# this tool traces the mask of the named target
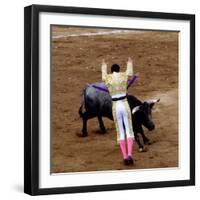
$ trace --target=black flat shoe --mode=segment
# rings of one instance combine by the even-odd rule
[[[131,156],[128,156],[127,161],[128,159],[128,164],[132,165],[133,163],[134,165],[134,162]]]
[[[129,160],[128,159],[124,159],[123,161],[124,165],[129,165]]]

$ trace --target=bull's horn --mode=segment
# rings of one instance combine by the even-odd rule
[[[140,106],[137,106],[132,109],[132,114],[133,114],[139,110],[140,108]]]
[[[150,104],[152,103],[156,103],[160,101],[160,99],[153,99],[145,101]]]

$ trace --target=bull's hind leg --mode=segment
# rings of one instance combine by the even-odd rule
[[[101,116],[98,116],[99,125],[101,132],[102,133],[106,133],[106,130],[104,125],[103,120]]]
[[[83,125],[82,130],[82,134],[80,134],[81,137],[85,137],[88,136],[87,127],[87,121],[92,118],[96,117],[96,115],[86,112],[85,112],[80,116],[82,117]]]
[[[88,136],[87,127],[87,120],[89,119],[84,119],[83,117],[83,122],[82,135],[80,136],[84,137]]]
[[[77,134],[79,135],[77,136],[84,137],[88,136],[87,127],[87,122],[89,118],[88,113],[84,112],[86,113],[82,113],[81,117],[82,119],[82,123],[83,121],[82,125],[83,123],[81,134]]]

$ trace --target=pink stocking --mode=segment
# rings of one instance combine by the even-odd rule
[[[121,152],[124,160],[125,159],[127,158],[126,145],[125,140],[120,140],[120,144]]]
[[[127,140],[128,146],[128,156],[132,156],[133,144],[133,138],[129,137]]]

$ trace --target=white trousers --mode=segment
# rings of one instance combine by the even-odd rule
[[[125,133],[127,138],[132,137],[131,135],[132,127],[129,127],[128,112],[123,102],[123,101],[120,100],[116,102],[116,119],[119,130],[120,138],[120,140],[124,140],[125,138]],[[125,126],[125,131],[124,129]]]

